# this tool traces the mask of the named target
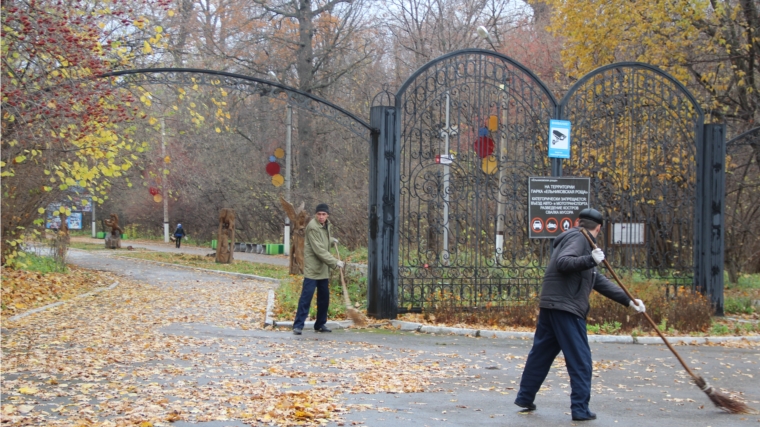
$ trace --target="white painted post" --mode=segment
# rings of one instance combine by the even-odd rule
[[[286,143],[285,166],[286,201],[292,204],[291,197],[291,153],[292,131],[292,106],[288,104],[287,106],[286,125]],[[285,220],[284,235],[284,254],[289,256],[290,242],[290,218],[286,216]]]
[[[449,212],[449,163],[451,163],[450,157],[450,136],[456,135],[458,131],[458,126],[451,126],[450,121],[450,95],[446,92],[446,108],[445,106],[446,118],[445,127],[439,132],[444,139],[444,152],[441,156],[441,162],[444,166],[443,185],[443,198],[444,202],[443,211],[443,250],[448,260],[448,242]]]
[[[95,208],[95,204],[91,197],[90,202],[92,215],[91,213],[92,223],[92,238],[96,238],[97,234],[96,233],[96,219],[95,214],[96,216]]]
[[[161,172],[163,207],[164,229],[164,240],[167,244],[169,241],[169,223],[167,182],[166,175],[163,171],[166,166],[165,161],[166,154],[165,137],[165,121],[162,116],[161,123],[161,144],[162,160],[163,164]]]

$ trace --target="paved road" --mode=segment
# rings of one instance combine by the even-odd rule
[[[200,247],[184,244],[178,250],[173,242],[168,243],[137,240],[122,240],[122,247],[131,246],[135,248],[142,248],[154,251],[174,253],[180,253],[204,256],[216,251],[210,248]],[[267,255],[239,252],[234,252],[235,259],[259,263],[263,263],[284,266],[288,266],[289,264],[287,256],[281,255]],[[75,241],[89,243],[103,243],[103,239],[96,239],[78,236],[71,239]]]
[[[176,384],[192,383],[193,391],[213,407],[219,406],[215,399],[229,391],[228,384],[262,384],[291,392],[302,390],[312,393],[339,390],[336,398],[347,410],[341,423],[331,422],[327,425],[414,426],[533,426],[556,425],[640,426],[663,425],[671,427],[759,425],[760,415],[747,416],[729,415],[715,409],[701,391],[693,385],[665,346],[591,344],[595,365],[591,409],[600,416],[596,422],[572,423],[569,413],[569,379],[560,360],[552,370],[536,402],[538,411],[522,415],[513,404],[521,371],[532,342],[525,340],[473,338],[396,332],[381,329],[345,330],[323,335],[308,331],[297,337],[286,331],[251,329],[220,324],[210,315],[203,321],[186,321],[181,307],[163,316],[159,313],[152,323],[153,333],[175,343],[188,343],[164,350],[153,348],[155,360],[139,363],[121,360],[144,388],[178,402],[183,399]],[[677,346],[678,351],[697,372],[716,385],[738,392],[755,407],[760,407],[760,347],[734,348],[715,346]],[[239,279],[155,265],[72,250],[70,263],[114,272],[163,288],[182,289],[183,284],[193,282],[193,295],[199,301],[191,307],[205,306],[210,310],[223,310],[203,303],[202,295],[219,292],[219,282],[240,285]],[[179,420],[173,426],[242,426],[251,424],[232,419],[194,423]],[[83,404],[60,397],[50,405]],[[31,371],[2,379],[35,378]],[[249,281],[245,286],[262,288],[270,284]],[[177,354],[192,354],[193,358],[177,358]]]

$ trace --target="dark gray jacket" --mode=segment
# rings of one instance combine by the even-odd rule
[[[630,300],[622,289],[596,270],[596,264],[591,255],[591,247],[579,228],[575,227],[563,233],[555,239],[551,258],[544,277],[540,299],[539,307],[567,311],[585,319],[589,310],[589,296],[592,289],[613,300],[628,307]]]

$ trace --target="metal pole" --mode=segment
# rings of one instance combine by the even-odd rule
[[[286,143],[285,166],[286,201],[292,204],[291,197],[291,153],[292,131],[292,106],[288,104],[286,108],[287,112],[286,119]],[[290,219],[286,216],[285,220],[284,235],[284,254],[289,256],[290,240]]]
[[[497,166],[499,169],[497,188],[498,188],[498,193],[495,245],[495,256],[498,258],[503,252],[506,209],[506,189],[502,189],[503,182],[506,174],[506,166]],[[503,127],[503,131],[500,136],[499,151],[497,161],[497,165],[501,165],[506,163],[508,140],[509,136],[508,123],[509,93],[506,97],[505,107],[502,111],[501,123]]]
[[[92,223],[92,238],[96,238],[96,219],[95,214],[96,216],[95,208],[95,204],[91,197],[90,202],[92,215],[91,213]]]
[[[164,162],[161,173],[162,191],[163,205],[164,227],[164,240],[167,244],[169,241],[169,222],[167,188],[167,183],[166,174],[164,173],[166,153],[165,138],[165,121],[162,116],[161,123],[161,145],[162,161]]]
[[[443,158],[441,163],[444,163],[443,174],[443,199],[444,203],[443,210],[443,254],[445,257],[444,264],[448,258],[448,242],[449,202],[449,162],[448,158],[450,151],[449,132],[451,131],[450,124],[450,95],[446,92],[446,113],[444,154],[446,157],[445,164]]]

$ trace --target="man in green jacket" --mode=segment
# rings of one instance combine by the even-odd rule
[[[301,336],[315,290],[317,291],[317,316],[314,326],[315,332],[332,332],[325,326],[327,319],[327,313],[329,305],[329,268],[344,268],[344,263],[333,257],[329,252],[331,242],[337,242],[336,238],[332,237],[332,227],[328,219],[329,215],[329,208],[327,204],[322,203],[317,205],[315,218],[310,221],[305,229],[304,261],[305,259],[304,280],[296,316],[293,325],[293,333]]]

